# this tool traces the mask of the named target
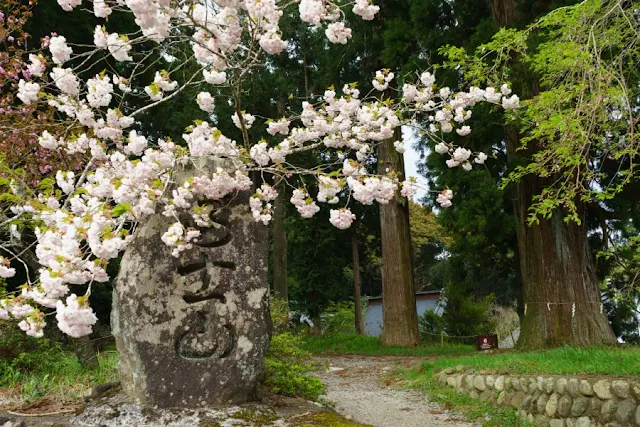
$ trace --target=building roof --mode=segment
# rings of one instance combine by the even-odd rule
[[[415,293],[416,297],[424,295],[438,295],[442,293],[442,289],[437,289],[439,290],[432,290],[420,291]],[[380,300],[380,302],[383,298],[382,294],[381,296],[373,297],[366,297],[368,302],[369,301],[375,301]]]

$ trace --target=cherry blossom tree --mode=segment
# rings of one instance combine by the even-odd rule
[[[518,108],[518,97],[511,94],[508,86],[480,88],[454,93],[448,87],[437,87],[434,74],[423,72],[414,83],[390,89],[395,73],[380,69],[372,79],[374,91],[363,95],[355,85],[332,88],[302,104],[301,111],[278,118],[257,117],[242,107],[243,83],[252,78],[253,70],[264,65],[264,55],[286,54],[287,42],[280,37],[279,20],[285,7],[298,7],[300,19],[325,34],[331,43],[346,44],[351,36],[342,10],[347,6],[364,20],[373,20],[379,8],[367,0],[339,4],[323,0],[278,1],[274,0],[107,0],[57,0],[65,11],[86,7],[98,18],[105,18],[105,25],[95,27],[93,46],[71,45],[62,34],[52,34],[35,51],[25,51],[29,61],[14,70],[17,86],[12,108],[54,108],[59,119],[55,125],[37,130],[38,149],[61,156],[78,156],[80,168],[60,168],[52,172],[56,185],[42,191],[15,175],[7,184],[11,192],[2,226],[8,229],[18,223],[30,228],[36,236],[35,253],[40,266],[38,278],[30,278],[20,292],[0,298],[0,319],[15,319],[28,335],[41,336],[47,321],[38,307],[54,308],[58,328],[73,338],[89,334],[96,318],[87,301],[93,285],[110,280],[105,268],[109,260],[118,256],[135,236],[136,225],[158,212],[176,220],[161,236],[176,257],[196,243],[201,233],[180,221],[187,212],[198,227],[211,227],[214,202],[241,191],[255,191],[248,204],[254,219],[268,225],[278,192],[261,177],[271,175],[279,184],[294,187],[290,201],[304,219],[319,213],[318,202],[333,205],[328,221],[339,229],[349,228],[355,219],[349,204],[386,204],[397,197],[413,197],[418,183],[391,169],[372,175],[362,166],[375,155],[377,145],[393,136],[401,126],[414,126],[416,130],[439,142],[435,150],[449,157],[446,165],[467,170],[486,161],[488,156],[443,142],[442,134],[455,132],[463,136],[470,133],[471,108],[478,102],[488,102],[505,109]],[[195,122],[182,134],[182,141],[149,137],[135,129],[144,112],[196,87],[198,93],[194,101],[211,119]],[[220,159],[217,171],[197,173],[181,185],[175,184],[174,173],[178,167],[204,157]],[[107,18],[116,12],[132,14],[139,29],[129,34],[110,33]],[[310,170],[290,162],[293,154],[311,150],[322,150],[323,163]],[[171,67],[155,70],[154,79],[142,85],[134,84],[149,72],[146,58],[160,54]],[[242,135],[239,142],[227,137],[212,123],[230,119]],[[112,58],[120,65],[84,79],[80,78],[104,58]],[[318,186],[317,197],[313,199],[309,187],[292,185],[294,175],[308,176]],[[215,115],[218,102],[229,102],[235,112],[230,118]],[[16,275],[8,258],[0,258],[0,278]],[[182,82],[172,78],[177,70],[193,66],[198,70]],[[444,188],[437,201],[444,208],[451,206],[454,195]],[[265,138],[254,141],[247,130],[262,126]],[[71,293],[71,285],[89,285],[86,295]],[[382,98],[382,91],[398,90],[397,101]],[[0,247],[16,259],[21,259],[4,240]],[[220,87],[227,87],[232,99],[220,96]],[[393,144],[400,153],[404,151],[402,140]]]

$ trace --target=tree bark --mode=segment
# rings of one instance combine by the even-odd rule
[[[534,196],[540,193],[550,181],[531,174],[521,179],[513,188],[514,211],[518,220],[517,236],[522,280],[522,293],[525,306],[518,346],[522,348],[537,348],[551,345],[570,344],[576,345],[611,344],[617,342],[605,314],[601,310],[602,304],[595,271],[595,265],[588,246],[584,204],[576,200],[577,208],[582,217],[582,225],[572,222],[564,222],[562,210],[555,212],[551,219],[540,219],[539,223],[529,226],[527,222],[530,208]],[[508,155],[510,162],[530,158],[536,151],[536,142],[531,142],[525,150],[516,150],[521,147],[519,130],[513,125],[507,125],[505,129]],[[510,26],[516,23],[518,14],[515,0],[492,0],[492,10],[495,22],[500,26]],[[531,81],[523,82],[533,95],[539,92],[538,83],[533,75]]]
[[[93,370],[98,368],[99,366],[97,355],[94,345],[89,336],[81,336],[83,337],[72,339],[70,344],[73,346],[73,350],[80,362],[85,368]]]
[[[416,346],[419,342],[417,317],[412,262],[408,201],[398,193],[392,201],[385,205],[380,205],[380,214],[382,249],[383,329],[381,340],[383,345],[392,346]],[[379,174],[384,175],[389,170],[398,172],[402,178],[404,174],[404,164],[402,155],[396,151],[393,143],[402,137],[398,129],[394,138],[381,142],[378,147]]]
[[[285,215],[285,186],[282,181],[276,186],[277,190],[280,195],[275,201],[273,229],[274,249],[273,251],[274,255],[273,274],[274,294],[276,298],[285,300],[288,304],[288,284],[287,261],[287,240],[284,221]]]
[[[365,333],[362,309],[361,296],[361,279],[360,270],[359,247],[359,242],[356,223],[354,223],[351,228],[352,232],[352,247],[353,269],[354,291],[355,322],[356,333],[363,336]]]

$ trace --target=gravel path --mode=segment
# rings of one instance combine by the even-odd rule
[[[344,356],[318,359],[329,367],[318,375],[327,385],[327,399],[335,403],[337,411],[343,415],[352,417],[355,421],[377,427],[474,427],[480,425],[465,421],[462,417],[451,413],[435,403],[430,403],[422,392],[390,387],[384,383],[385,374],[399,368],[407,368],[419,364],[421,360],[413,358]]]

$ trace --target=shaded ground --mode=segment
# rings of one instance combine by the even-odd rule
[[[12,403],[3,407],[0,399],[0,427],[65,427],[69,426],[90,427],[269,427],[367,427],[354,421],[348,420],[331,409],[300,399],[271,395],[263,397],[263,402],[232,407],[218,408],[206,408],[197,410],[179,409],[162,410],[154,408],[143,407],[130,401],[118,390],[114,389],[112,393],[99,398],[85,406],[81,401],[73,403],[62,404],[42,399],[28,405]]]
[[[327,384],[328,389],[326,398],[333,403],[338,412],[359,422],[377,427],[393,427],[397,426],[408,427],[471,427],[479,425],[467,421],[436,404],[430,402],[422,392],[394,387],[393,380],[390,375],[394,370],[410,368],[420,364],[424,359],[417,358],[397,357],[338,356],[336,357],[319,357],[315,359],[325,367],[316,374]]]

